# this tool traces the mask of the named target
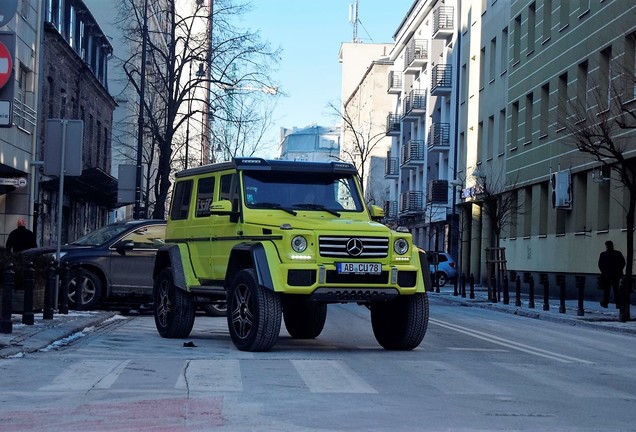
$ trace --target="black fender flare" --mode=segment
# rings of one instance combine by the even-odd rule
[[[153,280],[165,267],[171,267],[172,269],[173,282],[175,286],[182,289],[186,289],[188,285],[187,283],[186,272],[188,269],[193,274],[189,261],[184,265],[181,254],[180,245],[167,245],[159,248],[156,255],[153,273]]]
[[[227,289],[235,274],[239,271],[248,268],[253,268],[256,273],[259,285],[274,291],[274,284],[268,261],[266,247],[261,243],[240,243],[233,248],[230,255],[226,272],[225,285]]]
[[[434,289],[433,284],[430,273],[429,268],[428,260],[426,252],[423,250],[418,248],[419,257],[422,276],[424,281],[425,291],[431,291]]]

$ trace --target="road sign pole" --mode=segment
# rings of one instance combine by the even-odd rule
[[[64,182],[65,166],[65,155],[67,136],[67,130],[68,120],[62,119],[61,122],[62,137],[61,141],[60,162],[59,187],[58,196],[58,209],[57,232],[57,239],[56,258],[58,269],[61,256],[61,241],[62,227],[63,205]],[[54,294],[54,309],[57,307],[58,301],[59,284],[56,282]],[[57,276],[55,281],[57,281],[59,276]]]

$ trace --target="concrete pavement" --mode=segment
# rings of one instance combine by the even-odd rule
[[[500,301],[495,303],[488,299],[486,288],[475,286],[475,298],[471,299],[468,291],[465,298],[459,294],[454,296],[454,286],[449,284],[436,292],[429,292],[429,298],[470,307],[479,307],[527,317],[595,328],[599,330],[616,332],[636,335],[636,306],[631,306],[631,321],[623,323],[618,320],[618,311],[612,303],[606,308],[602,308],[598,302],[585,301],[583,305],[583,315],[579,315],[578,300],[565,300],[565,312],[560,312],[560,303],[558,299],[549,300],[549,310],[545,310],[542,296],[535,296],[535,307],[530,309],[527,295],[521,296],[521,306],[515,306],[516,299],[512,291],[508,305]],[[18,314],[12,315],[12,334],[0,334],[0,358],[20,357],[28,353],[51,349],[69,342],[113,320],[122,318],[117,311],[70,311],[68,315],[55,313],[52,320],[44,320],[41,313],[36,313],[34,326],[21,324],[22,316]]]

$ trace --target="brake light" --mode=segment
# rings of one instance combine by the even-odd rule
[[[455,266],[455,262],[450,262],[449,265],[454,268]]]

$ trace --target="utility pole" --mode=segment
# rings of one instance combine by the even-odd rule
[[[202,165],[215,162],[213,155],[211,152],[213,134],[212,132],[213,116],[211,108],[212,98],[212,54],[213,44],[212,40],[213,28],[213,12],[214,0],[209,0],[208,33],[207,44],[208,42],[207,60],[206,58],[207,66],[205,87],[206,91],[206,106],[203,112],[205,129],[202,139],[201,160]]]
[[[137,148],[136,174],[135,193],[135,201],[133,215],[133,219],[141,219],[142,186],[142,166],[143,144],[144,110],[145,112],[145,86],[146,54],[148,29],[147,24],[148,19],[147,14],[147,8],[148,0],[144,0],[143,14],[142,37],[141,65],[140,72],[140,95],[139,114],[138,125]]]

